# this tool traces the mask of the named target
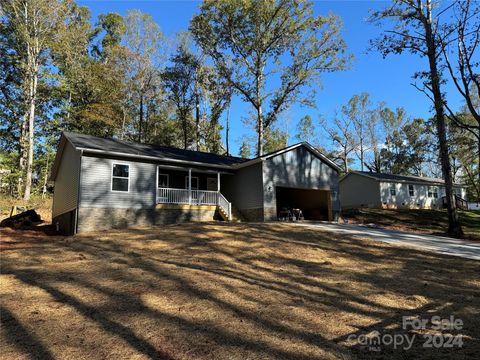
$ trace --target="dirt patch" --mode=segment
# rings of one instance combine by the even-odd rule
[[[3,358],[65,358],[116,359],[120,358],[211,359],[364,359],[444,358],[474,358],[480,351],[480,287],[479,262],[429,253],[366,240],[360,240],[285,224],[234,224],[209,223],[177,225],[117,231],[100,232],[65,238],[41,236],[34,232],[1,233],[1,240],[8,244],[2,249],[0,286],[2,331],[0,337],[0,351]],[[402,316],[430,319],[434,315],[446,318],[452,315],[464,321],[461,329],[449,332],[463,337],[463,347],[435,349],[423,348],[423,334],[436,332],[429,326],[420,332],[402,328]],[[418,334],[411,349],[407,351],[383,344],[379,349],[370,349],[356,341],[361,334]]]

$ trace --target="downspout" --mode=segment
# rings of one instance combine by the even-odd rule
[[[77,200],[77,205],[76,209],[75,220],[74,235],[78,233],[78,222],[80,205],[81,187],[81,176],[82,166],[83,150],[80,150],[80,157],[79,170],[78,181]]]

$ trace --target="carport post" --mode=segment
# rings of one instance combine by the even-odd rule
[[[191,206],[192,197],[191,188],[191,168],[189,168],[188,173],[188,202]]]

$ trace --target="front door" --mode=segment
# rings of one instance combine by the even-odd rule
[[[212,177],[208,177],[207,180],[207,190],[212,191],[217,191],[218,187],[217,186],[217,178]]]

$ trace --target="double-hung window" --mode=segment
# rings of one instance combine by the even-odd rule
[[[433,189],[432,187],[428,187],[428,192],[427,194],[428,198],[432,198],[433,196]]]
[[[391,196],[395,196],[396,195],[396,191],[395,184],[391,184],[390,187],[390,194]]]
[[[415,196],[414,185],[408,185],[409,192],[409,196],[412,197],[414,197]]]
[[[169,174],[166,174],[158,172],[158,188],[168,188],[169,186]]]
[[[435,187],[433,189],[433,196],[436,200],[438,197],[438,189],[439,188]]]
[[[112,172],[111,191],[124,192],[129,192],[129,165],[125,164],[113,163]]]

